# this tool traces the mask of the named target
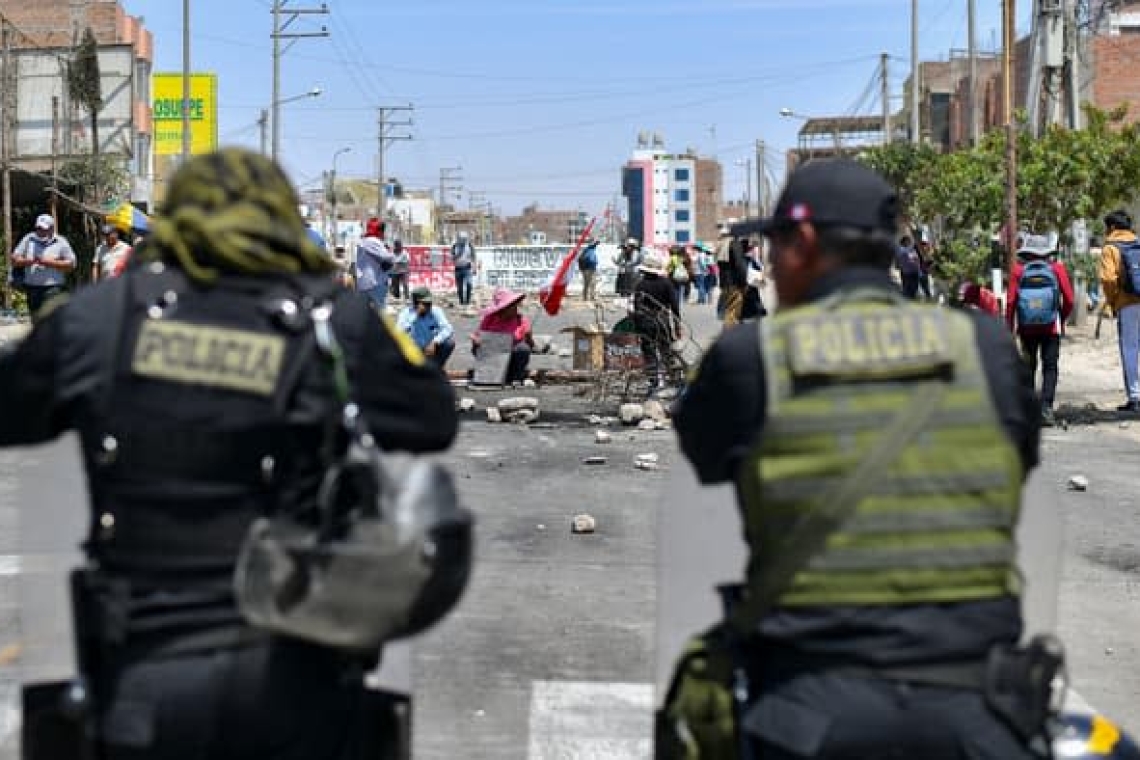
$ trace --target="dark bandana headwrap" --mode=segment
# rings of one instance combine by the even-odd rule
[[[151,223],[151,231],[140,251],[143,259],[171,261],[181,267],[197,283],[212,283],[224,272],[246,274],[334,272],[335,266],[330,257],[311,241],[299,211],[297,194],[282,170],[269,159],[246,149],[226,148],[214,153],[192,158],[172,177],[165,201]]]

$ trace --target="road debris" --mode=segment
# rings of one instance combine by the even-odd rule
[[[590,514],[580,514],[573,517],[571,529],[573,534],[593,534],[596,530],[596,520]]]
[[[630,403],[620,405],[618,413],[619,418],[623,425],[636,425],[645,415],[643,404]]]
[[[1080,475],[1075,475],[1069,478],[1068,485],[1069,490],[1078,491],[1082,492],[1088,490],[1089,482],[1086,476]]]

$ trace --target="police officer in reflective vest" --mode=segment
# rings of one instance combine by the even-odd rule
[[[85,551],[95,571],[84,581],[93,606],[76,625],[96,632],[96,652],[79,652],[96,666],[90,671],[100,758],[260,758],[335,759],[364,757],[358,726],[363,708],[362,673],[374,664],[322,647],[253,629],[238,614],[232,588],[236,556],[250,523],[264,514],[310,506],[322,474],[321,449],[334,382],[326,367],[314,358],[314,339],[306,315],[314,302],[332,303],[331,323],[346,356],[349,383],[367,426],[383,448],[415,452],[441,451],[451,444],[457,431],[453,392],[444,377],[408,341],[375,315],[363,298],[334,284],[335,264],[307,236],[294,189],[275,163],[245,150],[229,149],[189,160],[172,179],[164,206],[124,277],[82,290],[41,318],[27,338],[0,359],[0,446],[31,444],[77,429],[82,445],[93,513]]]
[[[1038,463],[1039,407],[1015,346],[997,319],[907,302],[888,278],[896,234],[897,194],[882,178],[856,161],[813,160],[791,175],[772,217],[763,222],[780,309],[773,319],[727,331],[708,351],[674,416],[681,446],[703,483],[735,482],[750,555],[741,595],[728,615],[748,677],[749,698],[738,719],[744,743],[757,758],[1029,758],[1024,742],[988,707],[981,688],[987,652],[1021,637],[1022,622],[1013,538],[1024,477]]]

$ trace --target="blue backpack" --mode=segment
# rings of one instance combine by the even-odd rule
[[[578,259],[579,270],[596,270],[598,265],[597,246],[588,246],[580,252]]]
[[[1060,313],[1060,290],[1057,276],[1049,262],[1036,260],[1026,264],[1018,281],[1017,316],[1019,327],[1054,325]]]
[[[1140,240],[1114,243],[1120,253],[1122,264],[1122,286],[1125,292],[1140,295]]]

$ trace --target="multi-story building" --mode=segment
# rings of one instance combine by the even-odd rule
[[[151,200],[152,133],[150,85],[153,60],[153,39],[140,18],[128,15],[117,0],[37,0],[33,3],[0,0],[0,17],[8,36],[11,66],[6,78],[15,96],[14,118],[10,124],[8,148],[13,167],[46,173],[68,161],[93,152],[89,115],[69,99],[66,77],[67,65],[87,28],[91,29],[97,43],[103,103],[97,117],[99,153],[120,158],[132,178],[128,199],[146,206]]]
[[[721,167],[716,160],[699,158],[691,149],[677,155],[666,151],[659,135],[653,135],[651,139],[644,133],[639,136],[639,145],[622,171],[622,193],[627,202],[629,235],[637,238],[646,246],[684,245],[716,236],[717,212],[721,205],[722,185]]]

